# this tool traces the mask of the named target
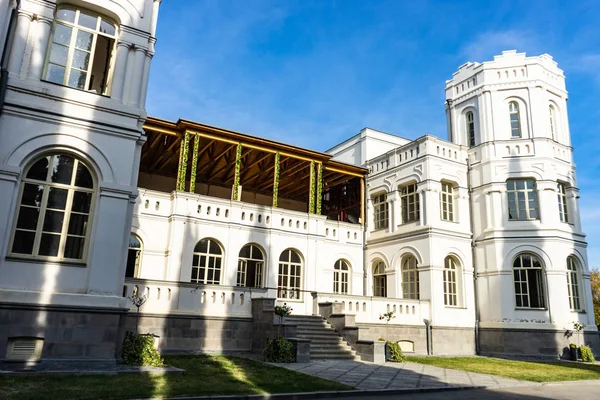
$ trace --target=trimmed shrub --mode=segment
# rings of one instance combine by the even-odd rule
[[[385,344],[389,347],[390,355],[389,359],[390,361],[401,362],[405,360],[401,349],[399,344],[396,342],[389,342],[389,341]]]
[[[280,339],[268,340],[267,345],[263,352],[263,356],[264,360],[268,362],[285,363],[291,363],[295,362],[295,352],[294,345],[288,340],[282,337],[278,337]]]
[[[581,356],[582,360],[585,362],[595,362],[595,359],[590,347],[588,346],[580,346],[579,349]]]
[[[127,365],[148,366],[164,366],[164,362],[160,355],[155,348],[153,336],[149,334],[135,334],[131,332],[127,332],[123,344],[122,358]]]

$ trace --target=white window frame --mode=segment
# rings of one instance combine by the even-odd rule
[[[342,259],[336,261],[334,268],[334,274],[333,289],[333,293],[342,294],[348,294],[350,287],[350,272],[351,270],[348,262]]]
[[[402,217],[402,223],[408,223],[418,221],[420,220],[420,201],[419,194],[417,190],[417,182],[401,186],[400,189],[401,211]]]
[[[536,191],[537,187],[535,179],[527,178],[523,178],[519,179],[510,179],[506,181],[507,187],[507,194],[508,216],[508,220],[535,220],[539,219],[539,205]],[[511,210],[517,215],[511,215]]]
[[[278,262],[279,266],[278,275],[278,283],[277,298],[284,299],[289,299],[302,300],[302,275],[303,265],[300,253],[292,249],[286,249],[281,254]],[[292,252],[298,256],[300,262],[292,262]],[[287,260],[282,260],[285,255],[287,251]]]
[[[420,289],[418,265],[416,257],[412,255],[406,255],[402,260],[402,299],[420,300]]]
[[[143,242],[138,235],[134,233],[130,233],[130,237],[128,246],[128,250],[127,265],[129,264],[129,255],[131,250],[136,251],[136,255],[135,266],[132,278],[138,278],[139,276],[142,259],[143,249]],[[131,246],[131,237],[135,237],[135,238],[140,244],[139,248]]]
[[[472,111],[468,111],[465,115],[466,128],[467,134],[468,146],[470,147],[474,147],[475,145],[475,127],[474,114]]]
[[[441,181],[440,203],[441,207],[440,206],[441,219],[445,221],[454,222],[456,221],[455,208],[455,192],[454,185],[449,182]]]
[[[386,267],[384,262],[381,260],[376,260],[373,264],[373,297],[387,297],[387,275],[385,271]]]
[[[250,257],[246,257],[238,256],[238,261],[237,280],[236,285],[239,287],[247,287],[247,262],[255,262],[255,288],[262,288],[264,285],[263,279],[264,279],[265,258],[264,253],[260,247],[254,244],[245,244],[240,251],[240,255],[245,247],[250,247]],[[261,257],[254,256],[257,252]]]
[[[386,193],[380,193],[372,197],[373,204],[374,216],[374,229],[376,230],[387,229],[389,222],[389,206]]]
[[[9,247],[9,257],[48,261],[80,263],[86,263],[90,244],[91,226],[93,222],[97,182],[92,169],[87,164],[71,154],[59,152],[50,152],[35,158],[23,172],[19,192],[18,199]],[[69,184],[51,182],[53,168],[58,156],[71,157],[74,161]],[[35,236],[31,254],[14,252],[13,248],[17,231],[33,232]],[[39,255],[41,239],[43,234],[57,234],[61,236],[57,256]],[[19,228],[18,225],[21,207],[32,208],[37,208],[39,211],[36,229]],[[39,206],[22,205],[24,189],[26,184],[43,186],[43,193]],[[64,213],[61,232],[47,232],[43,230],[47,211],[55,211]],[[66,242],[69,237],[83,238],[82,258],[74,258],[64,257]],[[56,208],[48,208],[49,193],[51,189],[67,190],[67,198],[64,210]],[[91,197],[88,213],[72,211],[74,192],[90,193]],[[45,158],[50,158],[47,170],[46,179],[43,181],[26,177],[37,162]],[[68,233],[71,215],[87,215],[87,220],[83,235],[77,235]],[[79,187],[75,185],[79,163],[88,171],[92,181],[92,188]]]
[[[579,267],[578,269],[579,264],[576,260],[574,256],[569,256],[567,259],[567,278],[569,299],[570,309],[578,312],[582,310],[582,305],[580,292]]]
[[[515,296],[515,307],[518,309],[546,309],[545,287],[544,270],[540,258],[532,253],[522,253],[517,256],[513,262],[513,284]],[[535,285],[537,289],[537,301],[540,307],[531,307],[532,302],[531,285]],[[530,266],[526,267],[524,263],[525,257],[530,257]],[[534,271],[534,276],[535,282],[530,282],[530,271]],[[534,266],[536,261],[539,266]]]
[[[560,221],[565,223],[569,223],[568,203],[566,193],[566,185],[560,182],[557,185],[557,192],[559,211]]]
[[[223,278],[224,272],[224,252],[222,247],[219,242],[211,238],[203,238],[195,245],[192,262],[192,272],[190,278],[190,282],[202,284],[207,284],[220,285]],[[207,242],[206,252],[196,251],[196,249],[200,243],[206,239]],[[220,253],[211,253],[211,243],[215,243]],[[209,271],[213,271],[213,275],[212,279],[208,279]],[[193,278],[194,270],[198,270],[196,279]],[[214,279],[217,271],[219,276],[218,279]],[[194,258],[198,257],[198,262],[196,265]],[[204,258],[204,265],[202,262]]]
[[[115,64],[117,45],[119,35],[118,24],[103,15],[84,8],[69,5],[65,5],[58,8],[54,19],[44,63],[44,68],[42,76],[44,81],[60,84],[67,87],[94,93],[88,89],[92,71],[98,36],[102,36],[110,39],[114,41],[112,48],[109,53],[108,68],[106,75],[106,83],[104,92],[96,94],[110,96]],[[48,79],[48,72],[49,64],[59,65],[50,61],[57,25],[62,25],[72,29],[69,46],[55,42],[61,46],[68,47],[68,52],[66,62],[64,66],[65,70],[62,83],[55,82]],[[83,69],[73,68],[73,58],[76,48],[77,32],[82,31],[92,34],[92,41],[89,53],[89,57],[87,69]],[[69,79],[73,69],[80,71],[85,71],[86,75],[85,83],[83,88],[69,85]],[[87,15],[96,17],[96,28],[92,29],[78,24],[82,10]],[[74,22],[67,21],[59,19],[58,15],[61,10],[70,10],[75,12]],[[115,30],[114,36],[100,31],[103,21],[113,26]],[[88,52],[85,48],[79,50]]]
[[[460,285],[461,279],[461,270],[460,265],[455,258],[451,256],[447,256],[444,260],[443,282],[444,286],[444,305],[448,307],[460,307],[461,305]]]
[[[519,103],[515,101],[511,101],[508,105],[509,111],[509,119],[511,135],[511,138],[522,138],[522,128],[520,114],[520,108]]]
[[[557,136],[556,113],[556,108],[551,103],[549,106],[549,119],[551,138],[556,141],[557,141],[558,137]]]

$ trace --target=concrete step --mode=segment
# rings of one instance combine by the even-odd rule
[[[305,338],[311,340],[311,344],[320,344],[343,345],[347,345],[347,343],[343,338],[330,336],[332,337],[321,337]],[[302,336],[297,336],[300,337]]]
[[[335,354],[331,355],[315,355],[311,354],[311,359],[316,360],[350,360],[359,361],[362,359],[358,356],[348,355],[339,355]]]
[[[328,337],[326,338],[335,337],[339,337],[339,335],[334,331],[297,331],[297,337],[315,338]]]

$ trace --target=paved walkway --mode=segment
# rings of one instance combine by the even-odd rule
[[[281,367],[322,378],[335,381],[352,386],[360,390],[434,388],[467,387],[477,387],[496,388],[527,385],[532,387],[537,383],[489,375],[449,369],[414,363],[397,363],[387,362],[382,365],[358,361],[336,360],[323,360],[306,363],[274,364]]]

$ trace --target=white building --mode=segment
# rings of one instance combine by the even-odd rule
[[[564,75],[549,55],[533,57],[506,51],[492,62],[463,65],[446,86],[449,142],[428,135],[412,141],[366,128],[325,154],[182,119],[173,122],[147,117],[144,108],[159,0],[105,0],[64,2],[24,0],[3,5],[0,15],[3,52],[0,109],[0,227],[0,297],[0,360],[75,360],[115,362],[123,335],[136,324],[128,297],[136,293],[148,299],[141,309],[140,329],[159,335],[161,351],[258,351],[273,328],[272,304],[289,303],[298,317],[322,313],[359,355],[367,356],[364,348],[385,334],[415,353],[532,355],[557,356],[569,342],[563,336],[575,320],[587,325],[585,340],[598,350],[598,331],[594,328],[588,265],[577,205],[577,190],[567,117]],[[387,331],[379,316],[390,310],[396,313]],[[302,317],[298,328],[288,328],[287,336],[300,336]]]

